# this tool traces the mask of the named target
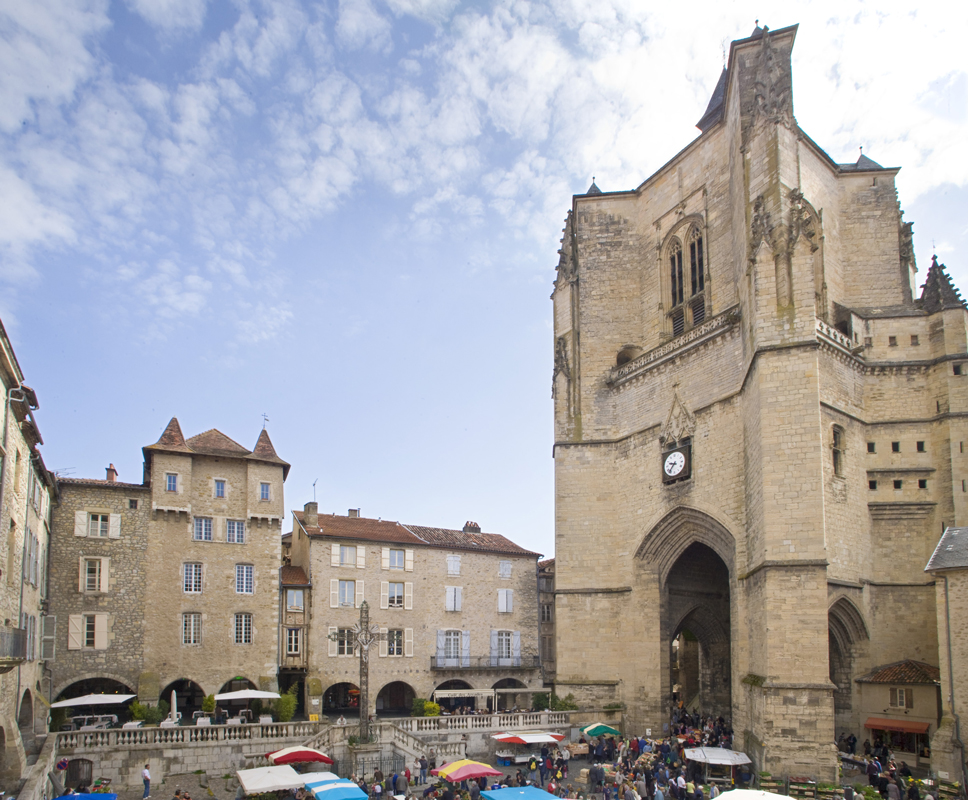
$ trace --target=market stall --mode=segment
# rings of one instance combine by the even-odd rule
[[[707,747],[685,748],[684,753],[686,760],[703,765],[703,783],[733,786],[737,783],[737,769],[752,763],[749,757],[744,753],[723,748]]]
[[[304,786],[305,776],[298,774],[289,764],[236,771],[243,791],[246,795],[253,795],[276,791],[300,788]]]

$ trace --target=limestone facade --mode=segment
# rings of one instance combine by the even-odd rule
[[[44,634],[50,634],[53,622],[46,615],[48,593],[47,576],[50,506],[56,491],[54,477],[46,468],[38,448],[43,442],[33,413],[39,406],[36,393],[24,383],[24,376],[6,332],[0,323],[0,381],[3,391],[0,421],[0,527],[3,532],[3,543],[0,549],[0,740],[0,790],[15,791],[26,766],[28,755],[36,752],[37,736],[47,732],[45,698],[49,691],[44,671],[50,643]]]
[[[538,562],[539,620],[539,639],[543,680],[550,685],[554,685],[555,673],[556,632],[555,621],[555,559],[549,559]]]
[[[51,599],[60,619],[54,675],[55,695],[82,680],[114,681],[139,695],[141,702],[167,701],[176,689],[180,710],[197,710],[204,695],[250,686],[274,690],[278,665],[277,635],[281,524],[284,506],[283,485],[289,466],[277,456],[266,431],[262,431],[252,452],[214,429],[185,440],[177,420],[173,418],[158,442],[144,448],[144,476],[142,484],[118,483],[110,471],[108,480],[62,480],[61,501],[53,516],[54,559],[52,573],[56,591]],[[100,580],[94,578],[90,561],[100,559]],[[107,518],[106,536],[96,530],[96,521]]]
[[[699,642],[694,657],[702,711],[731,716],[738,746],[772,774],[836,778],[835,738],[846,731],[867,738],[856,679],[880,665],[908,659],[939,665],[935,586],[922,570],[944,527],[964,518],[968,497],[962,477],[968,401],[966,309],[940,264],[933,264],[918,297],[910,225],[903,220],[893,183],[898,168],[883,168],[864,155],[854,164],[837,164],[800,129],[793,115],[791,56],[796,26],[736,41],[695,140],[635,190],[576,195],[566,221],[553,298],[556,507],[556,622],[558,630],[556,690],[596,703],[623,701],[630,730],[659,729],[668,721],[672,687],[671,642],[685,630]]]
[[[484,533],[472,522],[459,531],[363,518],[353,509],[348,516],[319,514],[315,503],[308,503],[303,510],[294,512],[291,542],[291,569],[299,569],[313,588],[308,602],[307,671],[307,713],[358,715],[359,661],[350,630],[359,620],[361,602],[368,602],[370,618],[383,637],[369,657],[369,713],[409,711],[414,697],[430,698],[435,690],[463,691],[468,698],[502,688],[534,689],[542,687],[538,635],[537,553],[527,551],[497,534]],[[500,697],[499,708],[530,701],[530,694]],[[475,701],[479,709],[486,705],[482,694]],[[462,701],[447,697],[445,705]]]

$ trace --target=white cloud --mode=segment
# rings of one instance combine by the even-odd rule
[[[366,48],[385,53],[392,49],[391,26],[390,21],[378,13],[370,0],[340,0],[338,21],[336,27],[337,39],[342,46],[351,50]]]
[[[151,24],[167,31],[171,31],[180,29],[195,30],[200,28],[204,21],[207,4],[207,0],[125,0],[126,5],[133,11],[141,16]]]
[[[387,0],[387,4],[396,16],[408,15],[434,23],[442,23],[451,13],[458,4],[458,0]]]

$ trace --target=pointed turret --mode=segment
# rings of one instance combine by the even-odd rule
[[[290,464],[279,457],[276,452],[266,429],[263,429],[260,434],[255,447],[251,455],[247,458],[278,464],[283,466],[283,478],[286,479],[290,468]]]
[[[934,313],[945,309],[968,308],[960,296],[960,292],[953,284],[943,265],[938,263],[937,256],[933,255],[932,262],[923,285],[921,298],[922,308],[928,313]]]
[[[593,182],[585,194],[588,195],[600,195],[603,193],[599,188],[595,182],[593,177]]]
[[[177,417],[173,417],[170,421],[159,439],[155,444],[149,446],[145,449],[153,449],[188,453],[192,452],[184,437]]]

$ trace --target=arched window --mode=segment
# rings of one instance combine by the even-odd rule
[[[704,271],[703,238],[701,233],[698,228],[693,228],[690,235],[691,295],[694,296],[704,291]]]
[[[692,220],[681,224],[680,230],[669,238],[665,251],[665,261],[669,283],[666,288],[670,302],[668,308],[668,318],[671,324],[671,335],[676,336],[705,321],[707,307],[706,284],[706,258],[704,250],[704,237],[701,223]]]
[[[843,477],[844,471],[845,436],[843,428],[836,425],[832,429],[832,441],[831,445],[832,451],[832,459],[834,474],[839,477]]]
[[[672,307],[677,306],[683,302],[684,296],[683,273],[683,256],[681,243],[678,239],[674,239],[671,244],[669,253],[671,277],[672,301]]]

